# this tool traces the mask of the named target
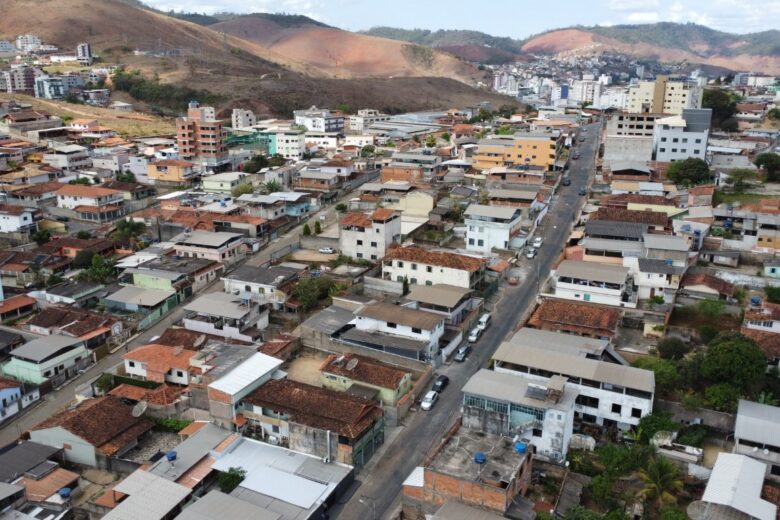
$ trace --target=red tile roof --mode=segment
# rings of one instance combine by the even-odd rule
[[[64,184],[57,192],[58,195],[81,197],[101,197],[122,194],[119,191],[95,186],[88,186],[77,184]]]
[[[409,246],[405,247],[392,247],[385,258],[406,261],[415,262],[423,264],[440,266],[444,267],[472,272],[476,272],[483,268],[485,264],[485,260],[458,254],[446,252],[438,252],[430,251],[418,246]]]
[[[378,208],[374,210],[370,218],[375,221],[381,221],[383,222],[388,220],[397,215],[397,212],[394,210],[386,208]]]
[[[753,340],[758,346],[764,354],[768,361],[773,361],[780,358],[780,334],[772,332],[742,327],[740,331],[741,334]]]
[[[22,383],[9,378],[5,378],[0,376],[0,389],[18,388],[22,388]]]
[[[704,285],[716,291],[721,294],[732,296],[734,291],[734,285],[726,281],[706,273],[688,273],[683,276],[680,285],[682,288],[695,285]]]
[[[616,309],[599,305],[554,299],[546,299],[539,305],[527,323],[529,327],[547,330],[553,330],[600,337],[611,337],[615,334],[620,316],[620,312]]]
[[[37,301],[33,298],[26,295],[16,295],[0,302],[0,315],[19,309],[29,306],[37,304]]]
[[[367,228],[371,227],[372,223],[371,219],[366,214],[358,212],[350,212],[342,217],[340,224],[343,226],[353,226]]]
[[[631,194],[620,194],[616,195],[609,195],[602,198],[601,203],[602,206],[616,206],[625,207],[630,203],[666,206],[676,206],[675,202],[663,196],[655,195]]]
[[[397,389],[408,372],[367,357],[351,354],[346,354],[342,356],[330,355],[320,367],[320,371],[346,377],[355,381],[366,383],[382,388]]]
[[[123,383],[112,389],[108,394],[113,396],[136,401],[142,401],[150,389]]]
[[[669,222],[669,218],[666,213],[644,210],[629,210],[617,207],[600,207],[596,212],[590,215],[590,220],[598,220],[622,222],[641,223],[656,226],[667,226]]]
[[[164,374],[173,368],[180,369],[186,371],[190,368],[190,360],[193,356],[193,352],[186,349],[157,344],[149,344],[137,348],[123,355],[123,359],[140,362],[145,364],[147,370]]]

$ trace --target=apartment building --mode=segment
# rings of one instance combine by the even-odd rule
[[[71,144],[56,147],[43,155],[43,162],[55,168],[65,171],[71,171],[92,167],[92,161],[88,149],[79,145]]]
[[[153,184],[189,184],[200,175],[198,171],[196,171],[194,163],[176,159],[164,159],[153,162],[149,162],[146,168],[146,173]]]
[[[390,120],[391,116],[374,109],[360,109],[356,115],[349,115],[348,122],[349,130],[354,132],[361,133],[373,124],[384,121]]]
[[[447,252],[431,251],[418,246],[392,247],[382,262],[382,276],[384,280],[402,281],[406,279],[411,284],[428,285],[447,284],[468,289],[473,289],[480,283],[484,276],[485,264],[484,260],[470,256]]]
[[[0,71],[0,92],[12,93],[17,92],[30,94],[34,93],[36,73],[35,69],[26,65],[21,65],[17,66],[13,66],[8,70]]]
[[[355,212],[347,213],[340,221],[339,247],[342,254],[354,258],[370,259],[375,261],[384,257],[390,245],[395,242],[400,242],[401,234],[401,216],[398,212],[384,208],[379,208],[369,215]]]
[[[635,307],[637,302],[636,294],[632,290],[633,281],[629,273],[629,268],[621,266],[591,262],[564,260],[558,267],[553,275],[554,283],[554,293],[557,298],[596,303],[615,306]]]
[[[84,220],[99,222],[107,222],[117,219],[125,213],[125,202],[123,193],[117,190],[93,186],[87,186],[75,184],[62,186],[57,192],[57,207],[74,211]]]
[[[201,231],[197,230],[187,234],[177,242],[175,247],[176,255],[181,257],[204,258],[225,264],[231,264],[240,260],[243,246],[243,235],[236,233]]]
[[[177,131],[177,145],[180,159],[191,160],[211,169],[220,167],[230,162],[226,143],[227,133],[223,126],[223,121],[217,119],[214,107],[202,107],[195,101],[191,101],[188,107],[187,115],[176,119]]]
[[[248,129],[257,124],[257,119],[254,113],[250,110],[238,108],[234,108],[231,115],[231,125],[234,130]]]
[[[305,151],[305,131],[298,129],[279,129],[269,132],[269,155],[275,155],[277,154],[289,160],[301,160]]]
[[[15,43],[18,50],[24,53],[33,52],[37,50],[41,47],[42,43],[41,39],[37,35],[29,34],[24,34],[16,37]]]
[[[298,110],[294,111],[294,116],[295,124],[304,127],[310,131],[319,131],[343,133],[345,120],[344,115],[339,112],[335,112],[328,109],[320,109],[313,105],[309,110]]]
[[[385,174],[385,170],[400,172],[407,171],[413,178],[416,171],[421,171],[423,179],[428,180],[432,179],[443,168],[442,164],[442,158],[435,154],[433,150],[425,148],[405,151],[397,151],[393,153],[391,161],[390,168],[383,168],[382,177],[383,181],[387,180]],[[401,178],[399,177],[393,176],[393,178]]]
[[[466,228],[466,248],[470,251],[474,251],[486,256],[491,255],[494,248],[506,250],[510,249],[510,241],[519,233],[522,221],[522,208],[510,206],[492,206],[477,204],[470,204],[464,214],[464,221]]]
[[[711,109],[683,109],[682,114],[656,119],[653,135],[654,150],[653,159],[659,162],[672,162],[689,158],[705,159],[712,111]]]
[[[578,104],[587,103],[593,104],[596,101],[600,99],[603,85],[599,81],[589,80],[574,80],[569,88],[568,99]]]
[[[556,162],[564,146],[565,138],[559,130],[552,130],[543,132],[520,132],[510,136],[502,136],[498,135],[479,141],[477,150],[473,157],[474,163],[474,168],[481,170],[508,167],[527,167],[549,171],[554,170]]]
[[[637,113],[648,113],[681,114],[683,109],[696,109],[701,108],[703,89],[694,81],[671,81],[665,76],[660,75],[653,81],[640,81],[635,85],[629,86],[626,108],[626,112]]]

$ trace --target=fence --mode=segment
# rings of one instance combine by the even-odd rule
[[[339,238],[316,236],[301,236],[300,241],[300,249],[317,250],[324,247],[331,247],[338,250],[339,244]]]
[[[363,279],[364,287],[364,294],[367,296],[383,296],[387,294],[398,296],[403,296],[403,283],[379,278],[365,276]]]
[[[300,249],[301,247],[300,241],[299,241],[280,248],[270,252],[270,257],[272,263],[286,256],[291,253]]]

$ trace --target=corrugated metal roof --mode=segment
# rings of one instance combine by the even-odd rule
[[[514,218],[517,213],[521,211],[520,208],[509,206],[490,206],[478,204],[470,204],[464,213],[465,217],[485,217],[506,220],[510,220]]]
[[[39,361],[44,359],[58,351],[65,348],[78,345],[83,343],[82,339],[59,335],[51,335],[35,339],[23,345],[12,351],[12,356],[33,361]]]
[[[134,304],[149,307],[153,307],[161,303],[175,294],[175,291],[171,290],[145,289],[133,286],[126,286],[105,298],[106,300],[128,304]]]
[[[240,319],[250,312],[250,307],[241,303],[241,299],[229,293],[207,293],[193,301],[184,308],[186,311],[190,311],[212,316],[218,316],[233,319]]]
[[[587,237],[582,240],[581,245],[586,249],[623,252],[627,252],[628,251],[638,253],[642,250],[639,242],[622,240],[602,239],[590,237]]]
[[[601,356],[609,344],[608,340],[599,339],[552,331],[524,327],[519,330],[510,338],[508,342],[513,344],[522,345],[538,348],[547,348],[551,345],[555,345],[559,349],[566,351],[574,355],[579,355],[583,357],[589,354]]]
[[[645,234],[643,238],[644,244],[646,248],[677,251],[689,251],[688,241],[681,237],[668,235]]]
[[[575,399],[578,393],[577,391],[565,391],[558,402],[550,400],[533,398],[528,395],[529,385],[543,385],[537,380],[532,380],[520,374],[516,375],[485,369],[481,369],[468,380],[461,390],[464,395],[473,395],[500,401],[524,405],[544,410],[551,409],[566,411],[572,411]]]
[[[619,284],[625,283],[629,272],[627,267],[609,264],[602,264],[594,262],[589,262],[569,260],[564,260],[559,266],[556,273],[559,277],[569,277],[608,283]]]
[[[726,453],[719,453],[701,501],[730,507],[758,520],[775,520],[777,512],[777,506],[760,498],[766,470],[766,464],[742,455]]]
[[[470,289],[444,284],[436,284],[431,286],[414,285],[411,291],[407,296],[408,300],[453,308],[467,295],[472,292]]]
[[[130,496],[120,503],[103,518],[107,520],[152,520],[164,518],[190,494],[191,490],[186,487],[167,480],[151,473],[138,469],[113,488],[116,491]]]
[[[233,396],[237,394],[256,381],[260,378],[276,369],[282,364],[282,360],[260,353],[255,353],[249,358],[241,363],[225,375],[207,386]]]
[[[174,520],[213,520],[218,518],[233,519],[278,520],[283,517],[279,514],[259,507],[240,499],[223,493],[217,490],[213,490],[192,505],[184,509],[182,513],[177,516]]]
[[[780,407],[768,405],[746,400],[739,400],[734,436],[738,439],[764,444],[777,445],[780,438]]]
[[[375,303],[364,306],[356,314],[360,317],[364,317],[381,321],[395,323],[412,327],[417,327],[424,330],[432,330],[444,320],[444,316],[435,313],[384,303]]]

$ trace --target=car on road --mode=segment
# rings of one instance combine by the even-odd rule
[[[471,347],[468,345],[464,345],[459,348],[455,354],[453,359],[457,362],[464,362],[471,350]]]
[[[492,317],[490,313],[485,313],[480,316],[477,326],[477,327],[484,331],[485,330],[487,329],[492,319]]]
[[[426,410],[431,410],[437,401],[439,396],[438,392],[432,390],[428,392],[423,398],[421,402],[421,409]]]
[[[526,258],[528,259],[532,259],[536,256],[537,252],[537,250],[533,247],[529,247],[529,248],[526,253]]]
[[[448,376],[444,375],[439,375],[432,386],[432,390],[440,394],[448,384],[449,380]]]
[[[572,160],[578,160],[580,156],[580,154],[576,152],[572,155]]]
[[[587,190],[583,188],[584,189],[580,189],[578,193],[579,193],[580,196],[586,196],[587,194]]]
[[[538,249],[539,248],[542,246],[544,240],[543,237],[539,236],[538,236],[536,237],[535,237],[532,243],[532,245],[533,247]]]
[[[564,177],[562,180],[562,185],[565,186],[569,186],[571,183],[571,181],[569,177]]]
[[[336,250],[334,248],[330,247],[323,247],[318,249],[318,252],[322,254],[335,254],[336,252]]]
[[[468,337],[468,342],[470,343],[474,343],[478,341],[482,333],[484,331],[477,326],[472,329]]]
[[[586,139],[584,136],[579,138],[579,142],[585,142],[586,140]]]

